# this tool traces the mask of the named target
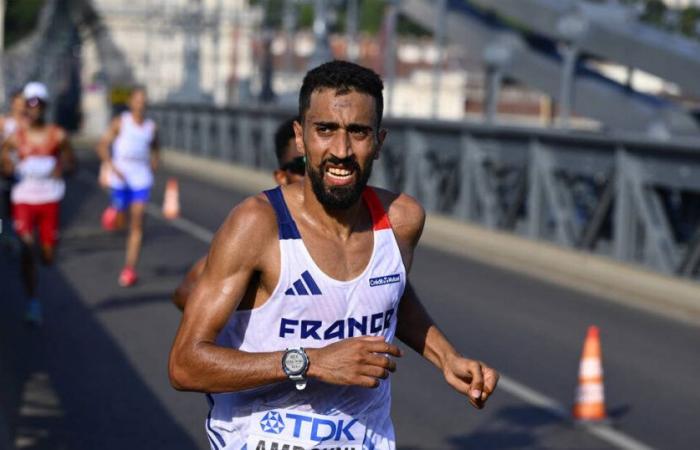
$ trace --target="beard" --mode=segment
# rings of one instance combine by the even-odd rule
[[[306,172],[317,200],[326,208],[330,210],[339,210],[346,209],[354,205],[360,198],[367,184],[372,172],[373,158],[370,158],[366,168],[362,170],[356,160],[349,158],[340,159],[334,156],[332,156],[322,162],[318,171],[312,167],[308,158],[306,160]],[[340,165],[353,171],[356,175],[356,183],[346,186],[326,186],[323,180],[327,162],[336,165]]]

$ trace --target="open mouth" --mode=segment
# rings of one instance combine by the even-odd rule
[[[327,164],[325,167],[325,178],[329,184],[337,186],[346,185],[351,183],[354,181],[355,171],[352,167],[339,166]]]

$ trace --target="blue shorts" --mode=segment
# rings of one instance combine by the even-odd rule
[[[113,187],[111,194],[111,202],[113,207],[119,211],[126,211],[132,203],[147,203],[150,197],[150,188],[146,188],[137,190],[133,190],[129,188],[115,189]]]

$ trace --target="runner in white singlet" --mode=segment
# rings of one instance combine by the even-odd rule
[[[409,277],[414,252],[424,224],[425,213],[414,198],[367,186],[373,162],[378,157],[387,132],[380,127],[383,107],[382,82],[374,72],[352,63],[334,60],[306,73],[299,97],[299,122],[295,123],[296,145],[306,158],[305,180],[249,198],[235,208],[214,237],[203,273],[189,299],[170,355],[169,372],[174,388],[208,393],[212,407],[204,425],[213,450],[328,449],[394,449],[396,445],[390,413],[390,373],[396,370],[394,358],[402,356],[398,347],[392,343],[395,336],[437,366],[448,384],[481,409],[497,385],[498,373],[483,363],[462,357],[434,324],[411,287]]]
[[[120,228],[125,225],[125,213],[129,212],[130,220],[126,251],[125,265],[119,276],[119,285],[126,287],[136,284],[137,279],[136,268],[142,244],[144,215],[145,207],[149,199],[153,180],[153,172],[158,166],[158,149],[157,128],[154,121],[146,117],[146,92],[142,87],[132,90],[129,101],[129,110],[113,120],[98,146],[99,157],[109,170],[109,181],[112,197],[111,205],[103,214],[103,221],[109,229]]]
[[[12,188],[11,197],[14,228],[21,241],[21,274],[28,300],[25,315],[26,321],[39,325],[42,320],[42,307],[36,295],[37,283],[37,272],[34,254],[34,233],[38,230],[41,260],[46,265],[52,265],[59,229],[59,204],[64,195],[65,185],[62,176],[71,171],[74,164],[73,153],[65,130],[55,125],[46,123],[45,117],[49,93],[43,84],[36,82],[29,82],[22,93],[26,101],[26,123],[22,123],[3,143],[0,158],[5,173],[14,175],[17,181]],[[11,156],[15,148],[17,152],[16,159]]]

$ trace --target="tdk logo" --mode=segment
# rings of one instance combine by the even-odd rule
[[[392,319],[395,311],[393,308],[384,312],[358,317],[360,318],[352,317],[335,321],[331,323],[315,320],[301,320],[285,318],[280,319],[279,338],[297,337],[304,339],[324,340],[339,339],[343,339],[347,337],[362,336],[370,334],[376,335],[383,330],[390,328]]]
[[[372,287],[380,286],[388,284],[396,283],[400,282],[401,278],[400,274],[393,274],[379,277],[371,278],[369,280],[369,286]]]
[[[353,427],[358,423],[358,419],[344,419],[334,420],[328,416],[324,417],[316,417],[304,415],[294,412],[285,412],[285,418],[290,424],[292,434],[294,438],[309,440],[314,442],[333,441],[353,441],[356,439],[352,432]],[[276,423],[283,423],[280,413],[275,411],[271,411],[266,414],[261,422],[261,426],[264,432],[268,433],[279,434],[281,430],[270,430],[268,426],[269,418],[274,416]]]

